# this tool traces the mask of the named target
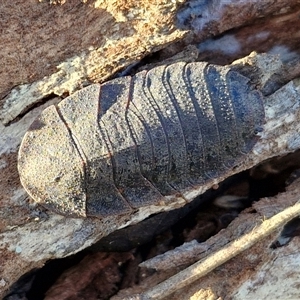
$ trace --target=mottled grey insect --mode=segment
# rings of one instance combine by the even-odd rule
[[[258,139],[257,132],[264,124],[264,109],[260,92],[251,87],[247,78],[229,68],[197,62],[193,63],[179,63],[157,67],[147,72],[143,71],[132,77],[117,78],[101,85],[95,84],[83,89],[61,101],[58,105],[48,107],[33,123],[23,139],[19,153],[18,167],[22,184],[35,201],[59,213],[66,215],[103,217],[108,215],[129,213],[138,208],[160,202],[170,195],[183,197],[200,186],[221,175],[239,163],[252,148]]]

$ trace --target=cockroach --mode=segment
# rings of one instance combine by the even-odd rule
[[[161,66],[129,76],[117,78],[102,84],[93,84],[67,97],[58,104],[47,107],[30,127],[22,141],[18,158],[18,167],[22,184],[30,196],[37,202],[54,211],[67,216],[88,216],[103,217],[113,215],[128,214],[141,207],[161,203],[166,198],[184,197],[208,182],[220,176],[240,163],[252,149],[259,137],[258,133],[264,124],[264,107],[261,93],[252,86],[249,79],[227,66],[217,66],[202,62],[185,63],[179,62],[169,65]]]

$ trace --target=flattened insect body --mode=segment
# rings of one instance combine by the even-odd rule
[[[210,180],[218,177],[241,161],[253,147],[258,138],[255,132],[264,124],[264,109],[260,93],[251,87],[247,78],[227,68],[196,62],[194,63],[179,63],[155,68],[147,72],[141,72],[132,77],[117,78],[102,85],[92,85],[63,100],[56,106],[51,106],[44,110],[25,135],[20,148],[18,165],[21,181],[25,189],[36,201],[53,210],[66,215],[103,217],[108,215],[129,213],[136,208],[158,203],[166,196],[178,194],[196,188]]]

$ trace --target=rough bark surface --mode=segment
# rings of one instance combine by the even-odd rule
[[[287,63],[287,69],[280,67],[280,60],[251,56],[240,64],[256,66],[261,72],[257,79],[264,85],[272,74],[283,72],[293,75],[279,83],[279,87],[299,74],[293,62],[299,58],[300,6],[299,1],[222,1],[218,0],[210,1],[67,1],[12,1],[4,0],[0,7],[1,48],[0,59],[2,71],[0,77],[0,295],[2,298],[13,283],[26,272],[44,265],[47,260],[66,256],[78,252],[119,227],[139,221],[156,212],[181,206],[185,203],[181,200],[166,207],[152,207],[131,217],[113,217],[102,219],[72,219],[53,214],[36,205],[30,200],[20,184],[17,169],[17,151],[24,133],[42,109],[61,100],[67,95],[93,82],[101,82],[128,66],[120,75],[135,72],[137,67],[149,63],[159,63],[187,49],[187,45],[194,45],[193,52],[186,52],[192,59],[204,60],[214,63],[225,64],[249,54],[251,51],[266,52],[279,55],[282,62]],[[262,138],[245,162],[231,174],[249,168],[270,157],[295,151],[300,148],[299,127],[299,88],[296,80],[266,98],[267,124]],[[266,272],[269,257],[252,258],[250,251],[250,269],[244,262],[229,263],[233,282],[237,275],[240,279],[241,288],[238,292],[233,286],[227,291],[237,299],[259,298],[248,291],[268,290],[264,282],[258,283],[259,274],[252,273],[253,281],[248,281],[247,273],[258,260],[262,262],[261,272]],[[292,253],[297,241],[297,237],[288,247],[278,250],[278,259],[274,259],[274,267],[286,254],[291,260],[289,266],[297,263],[299,257],[284,252]],[[205,297],[215,299],[211,281],[207,280],[203,286]],[[198,292],[199,288],[195,284],[193,293],[185,293],[185,299],[205,299]],[[224,278],[224,273],[216,270],[210,278]],[[266,245],[266,241],[256,246],[258,253]],[[178,59],[185,60],[191,59],[180,55]],[[288,201],[291,195],[287,193]],[[208,189],[211,185],[202,188]],[[219,277],[214,277],[219,272]]]
[[[258,242],[252,247],[232,259],[205,276],[181,289],[169,296],[162,298],[164,299],[256,299],[273,298],[282,299],[298,299],[300,294],[299,289],[299,272],[297,268],[300,257],[297,250],[299,246],[300,238],[296,237],[282,247],[275,248],[271,245],[276,243],[280,234],[280,227],[271,234]],[[290,186],[286,192],[274,197],[265,198],[254,204],[252,208],[244,211],[225,229],[205,242],[199,244],[194,241],[174,250],[175,255],[182,258],[180,262],[168,257],[168,253],[161,255],[159,259],[153,258],[160,261],[152,264],[152,266],[161,264],[163,272],[147,278],[143,284],[121,292],[112,299],[116,300],[124,299],[137,293],[142,293],[146,290],[172,275],[183,265],[187,263],[182,257],[188,258],[187,252],[194,253],[189,257],[190,261],[196,258],[200,260],[223,248],[233,241],[248,233],[249,237],[267,219],[279,213],[288,207],[292,206],[299,201],[299,179]],[[162,299],[158,293],[154,298],[144,298],[147,299]]]

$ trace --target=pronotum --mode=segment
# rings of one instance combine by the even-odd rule
[[[101,217],[120,214],[128,214],[141,207],[161,202],[166,197],[178,195],[182,197],[237,165],[253,147],[264,122],[264,109],[260,92],[253,87],[248,79],[230,68],[200,62],[188,63],[181,62],[138,73],[132,77],[121,77],[102,84],[95,84],[85,88],[66,98],[57,105],[53,105],[44,110],[31,126],[24,137],[19,152],[18,167],[22,184],[28,193],[34,200],[52,210],[68,216],[92,216]]]

